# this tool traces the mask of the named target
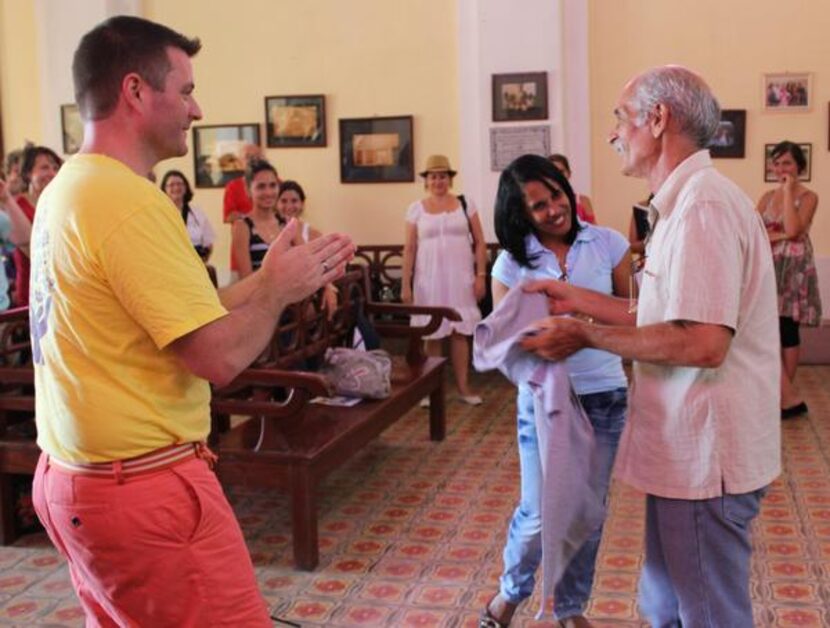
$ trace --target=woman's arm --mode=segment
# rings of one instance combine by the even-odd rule
[[[802,194],[800,205],[796,208],[796,195],[794,179],[791,181],[788,175],[785,175],[785,181],[783,185],[783,197],[782,218],[785,236],[790,239],[796,238],[808,232],[817,207],[818,197],[814,192],[808,191]]]
[[[247,277],[253,272],[250,254],[250,231],[243,219],[237,219],[232,224],[232,254],[237,266],[237,271],[240,279]]]
[[[471,231],[474,243],[475,269],[475,296],[478,301],[484,298],[486,291],[487,261],[487,250],[482,227],[478,213],[474,213],[470,218]]]
[[[627,298],[632,296],[631,292],[632,288],[631,274],[632,262],[630,252],[626,252],[618,264],[612,269],[612,291],[615,296]]]
[[[414,223],[406,222],[405,237],[402,270],[401,299],[403,303],[412,303],[413,298],[412,291],[412,283],[415,259],[417,252],[417,225]]]
[[[493,307],[495,308],[506,295],[510,288],[496,279],[494,277],[491,281],[491,285],[493,301]]]
[[[778,229],[773,225],[769,225],[765,224],[766,231],[770,244],[787,238],[786,234]],[[763,217],[766,208],[770,201],[770,197],[775,192],[771,190],[764,193],[759,200],[756,206],[756,211]]]
[[[6,210],[10,221],[10,227],[9,239],[11,243],[17,247],[24,255],[29,256],[29,246],[31,238],[31,230],[32,224],[22,210],[17,202],[12,195],[6,182],[0,179],[0,207]]]

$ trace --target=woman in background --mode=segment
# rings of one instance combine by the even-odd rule
[[[270,245],[282,231],[282,224],[277,215],[276,211],[279,181],[275,168],[266,160],[255,160],[250,163],[245,175],[252,206],[250,213],[234,221],[232,225],[232,254],[236,264],[240,280],[259,268]],[[298,234],[293,244],[301,244]]]
[[[203,261],[207,262],[212,252],[215,239],[215,232],[207,217],[201,209],[190,205],[193,195],[192,189],[187,179],[183,173],[177,170],[170,170],[163,176],[160,187],[168,196],[180,212],[192,244]]]
[[[290,219],[294,218],[299,222],[298,229],[302,241],[307,242],[320,236],[321,232],[315,229],[301,218],[304,211],[304,205],[306,198],[303,188],[296,181],[290,180],[286,180],[280,184],[277,201],[277,212],[283,223],[287,223]]]
[[[34,219],[36,206],[41,194],[57,173],[63,163],[62,159],[51,149],[45,146],[27,145],[24,149],[21,164],[20,173],[26,192],[18,196],[15,200],[31,224]],[[14,295],[14,306],[23,306],[29,304],[29,290],[30,266],[28,242],[25,246],[18,246],[14,252],[14,259],[16,270],[16,279]]]
[[[773,171],[779,183],[778,188],[766,192],[758,202],[757,210],[762,216],[771,245],[777,281],[782,364],[781,391],[781,418],[788,419],[807,413],[808,409],[800,395],[794,381],[800,353],[799,325],[818,326],[821,320],[821,305],[813,249],[808,233],[818,205],[818,195],[797,180],[806,167],[806,159],[799,145],[789,141],[782,141],[774,147],[771,154]]]
[[[577,202],[576,209],[578,218],[584,222],[592,224],[597,224],[596,216],[591,202],[589,196],[578,194],[576,196]],[[548,158],[565,176],[569,181],[571,177],[571,171],[568,159],[564,154],[551,154]]]
[[[486,294],[486,247],[479,217],[474,204],[467,202],[466,208],[459,198],[450,192],[453,178],[457,173],[451,168],[448,158],[442,155],[432,155],[427,160],[426,167],[419,175],[425,179],[426,197],[409,206],[406,216],[406,227],[402,274],[402,302],[422,305],[451,307],[461,315],[462,320],[457,322],[444,319],[436,332],[426,338],[426,353],[432,356],[441,356],[443,339],[449,338],[451,362],[461,401],[471,405],[481,405],[481,397],[473,393],[469,385],[470,339],[476,324],[481,318],[477,303]],[[430,317],[412,316],[412,325],[424,325]]]

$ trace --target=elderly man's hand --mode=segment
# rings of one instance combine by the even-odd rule
[[[572,284],[562,281],[554,279],[548,279],[529,282],[522,287],[525,292],[541,292],[547,295],[549,311],[551,315],[558,315],[569,314],[579,312],[579,289]]]
[[[576,319],[565,317],[550,317],[537,324],[521,341],[522,348],[548,360],[555,361],[563,359],[588,346],[587,337],[587,328],[589,323]]]
[[[347,263],[354,257],[354,245],[348,236],[341,234],[332,234],[326,235],[299,246],[292,246],[298,227],[297,221],[292,219],[272,244],[263,259],[262,270],[280,302],[288,304],[300,301],[343,275]]]

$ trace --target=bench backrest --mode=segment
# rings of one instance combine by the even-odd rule
[[[391,245],[361,245],[356,248],[353,264],[366,267],[370,285],[370,293],[373,301],[388,302],[400,302],[403,255],[403,244],[393,244]],[[487,245],[488,261],[488,283],[489,281],[489,271],[498,254],[500,247],[497,243],[491,243]]]
[[[294,369],[308,367],[308,362],[320,358],[328,347],[351,346],[358,310],[364,308],[367,301],[368,281],[366,270],[361,267],[347,271],[346,275],[335,282],[338,292],[338,304],[333,317],[326,312],[322,291],[285,309],[269,345],[253,366],[259,368]]]

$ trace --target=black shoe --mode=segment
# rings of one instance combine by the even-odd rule
[[[781,419],[784,420],[792,419],[807,413],[808,412],[808,408],[805,402],[802,402],[798,404],[781,410]]]

